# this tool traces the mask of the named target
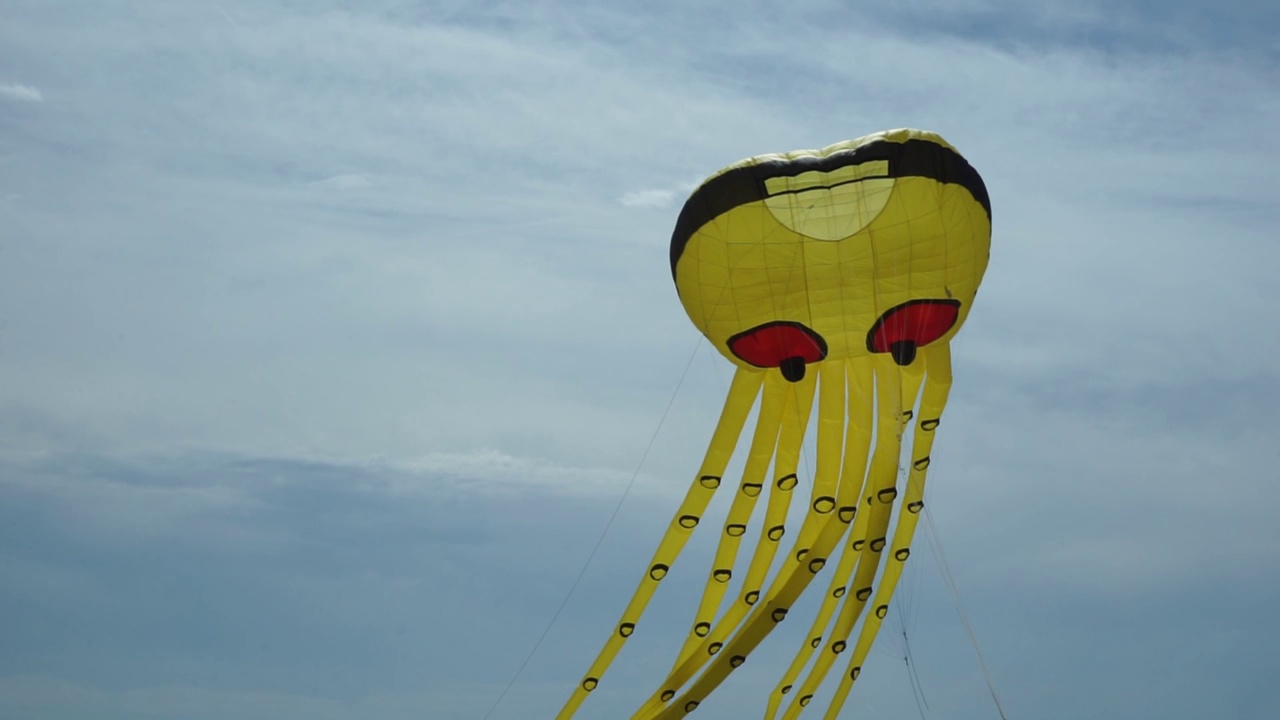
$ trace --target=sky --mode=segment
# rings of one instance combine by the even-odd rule
[[[967,622],[1010,719],[1280,717],[1280,563],[1279,396],[1280,7],[1269,0],[1020,2],[993,0],[594,3],[229,0],[224,2],[8,0],[0,5],[0,717],[81,718],[522,720],[554,716],[608,634],[700,460],[732,372],[684,316],[671,283],[666,246],[683,198],[709,173],[749,155],[815,147],[893,127],[939,131],[983,174],[994,206],[991,264],[971,316],[953,345],[957,378],[930,468],[928,547],[912,564],[895,614],[841,717],[999,718]],[[689,623],[715,539],[701,537],[664,582],[649,616],[578,717],[625,718],[665,672]],[[792,636],[769,642],[696,715],[711,720],[755,716],[794,651]],[[907,647],[928,707],[911,692]]]

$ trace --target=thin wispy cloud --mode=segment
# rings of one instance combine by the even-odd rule
[[[624,194],[619,198],[618,202],[625,207],[652,208],[678,207],[702,182],[703,178],[699,177],[692,179],[687,179],[666,188],[651,188],[633,191]]]
[[[366,176],[359,174],[339,174],[309,183],[313,187],[329,190],[348,190],[371,187],[372,183]]]
[[[20,84],[0,84],[0,97],[7,98],[13,100],[29,102],[43,102],[43,95],[39,89],[31,86]]]
[[[619,203],[627,207],[660,208],[670,206],[676,198],[676,191],[655,189],[648,189],[627,193],[619,198]]]

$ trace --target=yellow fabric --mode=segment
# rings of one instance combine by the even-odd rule
[[[757,544],[736,602],[728,608],[706,640],[697,646],[704,661],[716,653],[707,650],[713,644],[724,640],[736,627],[763,588],[764,578],[786,533],[785,522],[793,490],[798,483],[797,469],[806,421],[811,411],[816,376],[811,375],[797,384],[796,391],[784,410],[782,430],[779,439],[772,482],[768,488],[770,496]]]
[[[724,642],[737,628],[761,595],[765,576],[785,535],[785,521],[794,487],[798,484],[797,471],[804,430],[811,411],[816,377],[811,375],[796,384],[796,392],[786,403],[783,412],[783,429],[779,440],[773,475],[774,480],[768,490],[770,497],[757,545],[736,601],[727,608],[723,616],[711,626],[726,584],[715,583],[714,577],[708,580],[708,590],[698,616],[703,628],[710,628],[699,635],[696,624],[670,673],[636,714],[642,715],[660,706],[663,692],[681,687],[715,656]],[[728,529],[737,528],[744,530],[748,515],[735,515],[732,507],[721,546],[732,539],[736,549],[738,537]],[[716,590],[715,607],[708,607],[707,598],[712,589]],[[727,567],[719,552],[714,567]],[[769,374],[780,381],[781,375]]]
[[[925,481],[931,460],[930,455],[937,428],[951,385],[950,348],[946,344],[927,348],[921,357],[927,376],[918,413],[919,420],[914,434],[911,455],[912,463],[908,476],[900,513],[878,590],[872,603],[873,611],[866,618],[846,671],[842,676],[831,705],[825,716],[826,720],[834,720],[859,673],[884,618],[910,552],[910,546],[923,506]]]
[[[690,655],[709,633],[729,584],[732,571],[744,533],[731,530],[738,527],[744,532],[759,498],[765,492],[767,472],[779,439],[779,430],[795,399],[792,386],[776,374],[769,374],[765,382],[765,389],[757,426],[738,491],[732,502],[693,626],[677,661]],[[792,410],[789,425],[793,426],[797,424]]]
[[[655,577],[654,568],[669,567],[674,563],[706,509],[719,486],[742,429],[760,391],[764,373],[739,370],[734,376],[719,420],[700,468],[653,556],[632,598],[596,659],[557,716],[557,720],[569,720],[589,693],[596,688],[600,680],[634,630],[664,573]]]
[[[821,534],[803,558],[790,557],[762,602],[757,605],[738,633],[721,651],[716,662],[682,695],[661,712],[644,718],[660,718],[664,720],[682,717],[705,698],[735,668],[732,658],[746,657],[786,615],[787,611],[816,575],[809,566],[813,559],[828,557],[848,528],[836,518],[829,526],[830,530]],[[858,382],[850,382],[850,399],[861,403],[853,417],[865,421],[860,425],[865,428],[872,413],[871,397],[860,390],[859,385],[871,383],[870,372],[874,362],[883,358],[865,359],[849,364],[858,371]],[[886,399],[899,397],[898,372],[890,372],[879,389],[881,406],[899,407],[898,403]],[[851,534],[856,540],[865,538],[875,514],[860,508],[854,517]],[[887,416],[891,419],[889,436],[891,442],[900,439],[900,425],[896,409],[879,413],[882,420]],[[885,475],[887,453],[877,448],[882,467],[877,468],[874,457],[869,478]],[[866,467],[866,445],[862,445],[861,467],[856,475],[861,479],[861,469]],[[850,483],[852,491],[857,492],[862,486]],[[860,554],[846,552],[846,556],[857,558]],[[857,496],[847,496],[847,501],[853,501]],[[862,548],[866,543],[859,543],[857,549]],[[881,437],[885,436],[881,422]]]
[[[797,223],[784,224],[764,200],[738,206],[698,230],[685,248],[674,277],[680,297],[691,320],[724,355],[737,364],[745,364],[726,350],[728,338],[745,329],[774,320],[789,319],[805,322],[826,338],[833,360],[866,354],[865,333],[883,310],[917,298],[955,298],[961,300],[961,314],[953,330],[939,341],[947,342],[963,323],[987,265],[991,219],[966,188],[918,177],[905,177],[889,182],[877,214],[853,233],[836,241],[811,239],[800,230],[826,236],[829,228],[815,219],[816,229]],[[730,167],[757,166],[781,159],[833,156],[877,141],[900,143],[914,139],[952,148],[936,134],[915,130],[895,130],[840,143],[818,150],[756,157]],[[806,206],[843,209],[849,206],[832,190],[815,188],[791,196]]]
[[[816,150],[752,157],[710,176],[685,205],[672,238],[672,273],[688,317],[738,370],[705,458],[626,609],[598,656],[557,717],[570,719],[612,662],[705,511],[736,447],[756,398],[761,402],[739,482],[691,629],[668,674],[632,720],[679,719],[698,707],[753,652],[821,572],[831,573],[822,603],[789,668],[763,702],[766,718],[798,718],[835,665],[844,668],[825,717],[835,719],[866,660],[898,584],[921,509],[932,443],[951,385],[950,341],[966,319],[986,268],[990,241],[990,205],[982,181],[955,149],[933,133],[896,129]],[[736,600],[724,605],[731,578],[740,572],[739,552],[760,497],[768,492],[764,516]],[[816,394],[817,454],[812,479],[798,476],[799,456]],[[810,480],[805,516],[786,551],[782,530],[792,498]],[[912,436],[905,483],[898,485],[905,434]],[[785,552],[774,577],[767,576],[778,552]]]
[[[870,357],[846,361],[848,378],[848,422],[844,445],[844,466],[840,476],[848,480],[840,484],[837,504],[853,522],[851,529],[842,517],[837,517],[828,532],[849,529],[853,537],[860,538],[865,536],[868,513],[856,514],[872,441],[873,413],[872,389],[863,383],[872,379]],[[824,632],[847,589],[846,585],[859,555],[845,550],[847,543],[838,551],[840,556],[818,612],[792,663],[769,697],[765,718],[775,717],[781,703],[821,642]],[[820,546],[831,547],[830,541],[820,542]],[[824,362],[824,369],[836,365]],[[820,516],[810,514],[806,521]],[[838,543],[844,535],[834,538]]]
[[[913,407],[920,380],[917,374],[899,371],[888,358],[877,356],[875,360],[875,376],[877,391],[877,414],[875,447],[860,510],[860,519],[865,521],[863,528],[856,528],[846,552],[858,553],[853,580],[846,587],[842,606],[824,652],[820,653],[807,678],[796,692],[783,718],[794,718],[809,701],[844,648],[871,595],[872,583],[881,561],[888,527],[897,493],[896,486],[901,451],[902,431],[905,420],[904,410]]]

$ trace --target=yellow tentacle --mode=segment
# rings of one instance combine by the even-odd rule
[[[781,430],[778,440],[773,482],[759,539],[738,598],[714,625],[710,623],[723,599],[734,557],[725,548],[735,553],[746,529],[753,503],[749,503],[740,495],[731,507],[714,566],[721,575],[709,579],[695,626],[667,677],[634,715],[638,718],[654,712],[703,667],[708,663],[739,624],[758,595],[784,531],[784,523],[793,489],[798,481],[796,471],[805,429],[812,405],[817,376],[811,375],[792,386],[783,408]],[[749,476],[751,459],[744,473],[744,484]],[[766,384],[766,401],[770,389]]]
[[[808,554],[801,560],[790,558],[763,601],[757,604],[741,629],[720,652],[716,659],[682,696],[652,717],[661,720],[673,720],[690,712],[740,664],[786,615],[791,605],[809,584],[843,534],[843,526],[834,532],[822,532]],[[881,410],[878,432],[882,438],[887,435],[891,440],[878,441],[868,482],[872,491],[870,533],[877,530],[876,507],[886,499],[879,492],[885,481],[875,481],[887,477],[888,488],[892,489],[898,455],[891,453],[889,446],[901,444],[901,414],[895,410],[902,407],[903,387],[898,369],[889,358],[877,356],[872,360],[877,371],[877,393]],[[913,384],[912,393],[919,385]],[[887,526],[887,516],[882,523]]]
[[[765,373],[740,368],[735,373],[719,420],[699,470],[654,554],[637,588],[610,636],[585,675],[556,716],[556,720],[567,720],[572,717],[586,697],[596,686],[634,629],[662,578],[683,549],[693,529],[699,522],[720,483],[746,421],[761,389]]]
[[[785,381],[779,372],[767,372],[761,408],[739,487],[739,491],[733,499],[693,625],[675,664],[679,666],[681,660],[691,656],[701,642],[709,633],[728,586],[732,571],[747,525],[764,488],[768,470],[778,444],[780,431],[784,426],[784,416],[794,413],[795,386]],[[812,398],[812,382],[807,384],[809,397]]]
[[[853,581],[849,585],[833,630],[808,675],[783,715],[784,720],[793,720],[808,703],[834,663],[837,656],[845,650],[850,635],[872,593],[872,583],[878,569],[897,492],[896,483],[901,453],[905,409],[911,408],[920,385],[920,377],[898,367],[889,356],[875,356],[874,363],[877,397],[875,446],[858,520],[865,522],[865,531],[851,537],[849,550],[859,553]]]
[[[912,444],[911,465],[893,539],[883,575],[873,603],[873,611],[866,619],[845,672],[841,679],[832,702],[825,716],[826,720],[834,720],[859,674],[885,616],[890,602],[910,552],[910,546],[923,506],[923,497],[932,446],[951,386],[950,347],[944,344],[925,349],[922,359],[927,376],[921,398],[917,425]]]
[[[856,517],[858,500],[866,477],[871,444],[874,412],[872,364],[868,357],[847,362],[841,370],[847,374],[847,408],[848,420],[843,443],[843,465],[837,479],[836,502],[839,522],[832,527],[852,531],[854,537],[865,537],[866,512],[860,522]],[[768,698],[765,719],[770,720],[775,717],[785,697],[821,642],[824,632],[847,590],[846,585],[858,558],[858,553],[849,551],[849,543],[842,543],[838,551],[840,556],[821,605],[796,656]],[[806,519],[806,526],[818,516],[810,514]],[[805,527],[796,543],[804,543]],[[815,497],[819,494],[815,481]],[[814,523],[816,536],[819,525]]]

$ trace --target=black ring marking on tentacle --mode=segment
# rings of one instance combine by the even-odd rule
[[[807,706],[813,697],[812,693],[808,695],[802,696],[799,700],[799,706],[803,707]]]
[[[694,515],[684,515],[679,518],[678,523],[681,527],[688,529],[693,529],[698,525],[700,518]]]
[[[840,654],[845,650],[847,645],[844,640],[834,642],[831,647],[831,651],[835,654]]]
[[[922,420],[920,423],[920,429],[927,432],[935,430],[940,422],[940,418]]]
[[[846,586],[838,586],[832,592],[832,597],[837,598],[843,597],[847,590]]]
[[[691,700],[685,704],[684,709],[685,713],[690,713],[698,707],[699,701],[695,700]]]
[[[798,478],[796,474],[792,473],[779,478],[775,483],[779,490],[788,491],[794,488],[798,482]]]
[[[926,456],[918,460],[913,463],[913,468],[918,471],[922,471],[929,467],[930,461],[930,456]]]
[[[753,590],[753,591],[746,593],[743,598],[744,602],[748,605],[754,605],[758,600],[760,593],[761,592]]]
[[[707,637],[711,628],[710,622],[698,622],[694,627],[694,633],[699,637]]]
[[[723,646],[723,642],[712,642],[708,647],[708,655],[715,655],[721,650]]]
[[[730,524],[725,527],[726,534],[735,537],[739,537],[743,535],[748,527],[744,524]]]
[[[626,638],[631,636],[635,627],[635,623],[625,622],[618,627],[618,634],[622,637]]]
[[[847,524],[853,521],[856,514],[857,506],[842,506],[838,511],[838,516],[841,522]]]
[[[766,536],[769,540],[776,542],[780,540],[785,533],[785,526],[781,525],[778,525],[771,528],[767,531]]]
[[[875,614],[877,618],[882,619],[886,617],[888,608],[888,604],[882,604],[875,609]]]
[[[801,561],[809,552],[809,548],[800,548],[795,554],[795,558],[797,562]]]
[[[668,702],[673,699],[675,695],[675,691],[671,689],[667,689],[662,692],[660,698],[663,703]]]
[[[650,578],[656,581],[662,580],[666,575],[669,569],[669,565],[659,563],[654,565],[650,568],[649,575]]]
[[[788,612],[788,608],[776,608],[771,614],[771,618],[775,623],[780,622],[785,618]]]
[[[816,649],[820,645],[822,640],[822,636],[816,636],[811,639],[810,642],[811,647]]]
[[[855,596],[857,600],[861,602],[865,602],[870,596],[872,592],[872,588],[868,586],[858,590]]]
[[[713,571],[712,576],[715,581],[721,583],[726,583],[731,579],[732,573],[731,569],[721,568]]]
[[[699,482],[705,488],[710,489],[714,489],[718,488],[721,482],[721,476],[705,475],[700,477]]]
[[[887,488],[878,491],[876,498],[883,504],[890,504],[896,499],[898,492],[897,487],[893,487]]]
[[[741,486],[742,493],[750,497],[755,497],[759,495],[763,486],[761,483],[748,483],[744,482]]]
[[[816,574],[825,566],[826,558],[815,558],[809,562],[808,568],[810,573]]]
[[[910,513],[914,514],[918,513],[923,509],[924,505],[923,501],[915,501],[907,504],[907,509]]]
[[[883,549],[886,543],[886,537],[881,537],[872,540],[870,545],[870,549],[874,552],[878,553]]]
[[[736,668],[742,665],[745,661],[746,657],[743,655],[736,655],[730,658],[729,663],[732,668]]]
[[[836,498],[829,496],[822,496],[817,498],[813,502],[812,507],[814,511],[819,514],[828,514],[835,508]]]
[[[582,683],[582,688],[587,692],[593,691],[598,685],[600,679],[593,677],[586,677]]]
[[[793,686],[789,684],[782,687],[780,691],[780,694],[784,695],[789,693]]]
[[[850,675],[850,679],[856,681],[860,674],[861,670],[861,666],[857,666],[852,669]]]
[[[910,548],[901,548],[895,552],[894,556],[896,560],[903,562],[907,560],[910,554]]]

